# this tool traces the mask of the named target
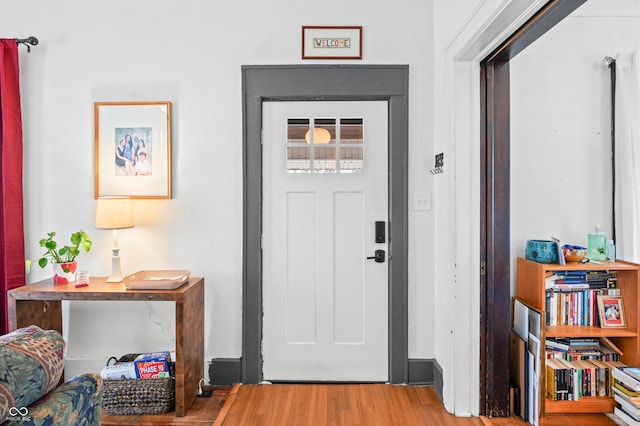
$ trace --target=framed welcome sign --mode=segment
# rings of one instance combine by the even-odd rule
[[[362,59],[362,26],[302,26],[302,59]]]

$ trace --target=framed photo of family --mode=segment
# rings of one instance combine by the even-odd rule
[[[599,316],[601,327],[611,327],[626,328],[625,311],[624,309],[622,296],[618,295],[598,295],[597,300]]]
[[[171,198],[171,103],[163,102],[94,102],[94,130],[95,142],[94,153],[95,175],[95,198],[106,196],[128,196],[132,198],[156,198],[167,199]]]

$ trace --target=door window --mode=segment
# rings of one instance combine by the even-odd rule
[[[363,169],[363,150],[364,146],[363,133],[363,118],[287,118],[286,168],[288,173],[361,173]]]

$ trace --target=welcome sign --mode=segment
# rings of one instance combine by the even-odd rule
[[[351,39],[349,38],[333,39],[335,38],[314,38],[313,43],[314,48],[320,49],[329,48],[327,49],[338,48],[351,48]]]
[[[315,26],[302,26],[302,59],[362,59],[362,26],[342,27]]]

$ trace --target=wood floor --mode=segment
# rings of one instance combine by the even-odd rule
[[[495,425],[524,426],[528,424],[518,417],[489,419],[483,416],[466,418],[448,414],[432,386],[413,386],[378,384],[275,384],[271,385],[236,385],[232,387],[208,387],[214,391],[211,398],[197,398],[186,417],[178,418],[173,412],[162,415],[122,416],[107,416],[103,409],[102,425],[145,425],[270,426],[325,426],[365,426],[457,425],[466,426],[486,426]],[[579,425],[600,426],[616,425],[604,415],[551,415],[539,420],[541,426]]]
[[[234,400],[222,423],[223,426],[270,425],[316,426],[323,425],[361,425],[365,426],[388,425],[484,425],[480,418],[459,418],[447,413],[433,387],[427,386],[421,387],[378,384],[327,385],[291,384],[279,384],[277,385],[245,385],[240,387]]]

